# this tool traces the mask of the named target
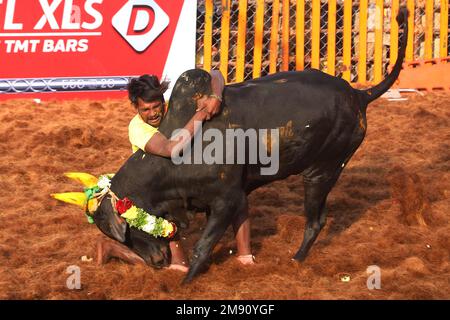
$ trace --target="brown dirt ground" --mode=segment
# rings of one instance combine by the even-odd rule
[[[132,266],[116,259],[100,267],[93,262],[84,262],[79,258],[85,255],[95,257],[97,239],[103,236],[96,227],[88,224],[80,209],[50,199],[49,193],[81,190],[79,186],[62,176],[65,171],[85,171],[96,175],[117,170],[131,153],[127,137],[127,125],[134,112],[126,100],[45,102],[40,105],[27,100],[0,102],[0,219],[0,299],[425,299],[450,298],[450,227],[449,220],[450,198],[450,108],[450,95],[440,94],[411,95],[407,102],[389,102],[381,98],[368,107],[368,136],[351,161],[328,198],[329,220],[303,265],[290,260],[302,241],[304,223],[302,178],[295,176],[259,189],[250,196],[250,214],[252,222],[252,243],[258,264],[252,267],[241,267],[229,253],[236,248],[230,230],[215,249],[211,269],[189,286],[179,285],[183,275],[176,271],[158,270],[142,266]],[[199,213],[186,233],[185,247],[190,249],[199,237],[205,218]],[[66,286],[67,268],[74,264],[81,268],[82,290],[69,290]],[[381,268],[381,290],[368,290],[366,268],[374,264]],[[418,225],[416,214],[420,214],[427,226]],[[350,275],[350,282],[341,282],[340,277],[344,274]]]

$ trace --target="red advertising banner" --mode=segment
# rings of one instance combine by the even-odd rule
[[[195,66],[195,42],[196,0],[0,0],[0,99],[36,97],[45,98],[51,93],[52,98],[78,97],[82,98],[91,97],[93,92],[97,92],[96,97],[110,97],[123,96],[128,77],[147,73],[169,78],[174,82],[180,73]],[[67,91],[72,93],[54,93]]]

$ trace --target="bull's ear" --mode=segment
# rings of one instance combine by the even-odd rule
[[[115,214],[112,222],[111,231],[114,238],[118,241],[122,243],[124,243],[126,239],[127,224],[125,220],[121,218],[116,214]]]
[[[127,225],[126,221],[124,219],[120,218],[118,214],[114,212],[110,201],[103,201],[101,205],[94,214],[93,216],[95,223],[100,230],[109,237],[118,241],[124,243],[126,239]]]

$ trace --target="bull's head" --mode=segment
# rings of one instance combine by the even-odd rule
[[[144,259],[147,264],[156,268],[160,268],[169,264],[171,257],[168,240],[155,238],[140,230],[129,228],[127,222],[119,216],[112,204],[110,195],[105,195],[100,203],[96,198],[89,200],[84,192],[68,192],[66,193],[59,193],[50,195],[55,199],[78,206],[90,213],[88,217],[91,223],[95,223],[100,230],[107,236],[124,244]],[[65,173],[66,176],[79,182],[86,188],[91,188],[99,183],[96,177],[86,173]]]
[[[134,228],[130,228],[125,220],[119,216],[114,209],[110,200],[110,196],[106,196],[93,215],[94,222],[101,231],[109,237],[118,241],[124,244],[145,260],[146,264],[156,268],[161,268],[170,264],[171,258],[171,253],[169,247],[169,241],[164,238],[156,238],[140,230]]]

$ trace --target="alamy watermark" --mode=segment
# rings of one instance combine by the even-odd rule
[[[366,271],[369,276],[367,280],[367,287],[369,290],[380,289],[381,289],[381,268],[375,265],[370,265],[372,266],[367,267]]]
[[[274,175],[278,173],[279,167],[279,129],[251,129],[244,130],[240,128],[234,129],[230,128],[225,130],[225,134],[219,129],[211,128],[203,131],[202,121],[195,121],[194,126],[195,135],[192,143],[185,144],[182,155],[179,155],[184,141],[191,141],[191,135],[186,129],[176,129],[172,135],[172,139],[178,139],[182,137],[181,141],[178,146],[174,148],[171,158],[173,163],[177,165],[184,164],[242,164],[261,165],[260,171],[261,175]],[[210,142],[204,149],[203,142]]]
[[[67,266],[66,273],[71,275],[66,279],[66,287],[71,290],[80,290],[81,288],[81,272],[80,267],[79,267],[75,265],[72,265],[68,267]]]

